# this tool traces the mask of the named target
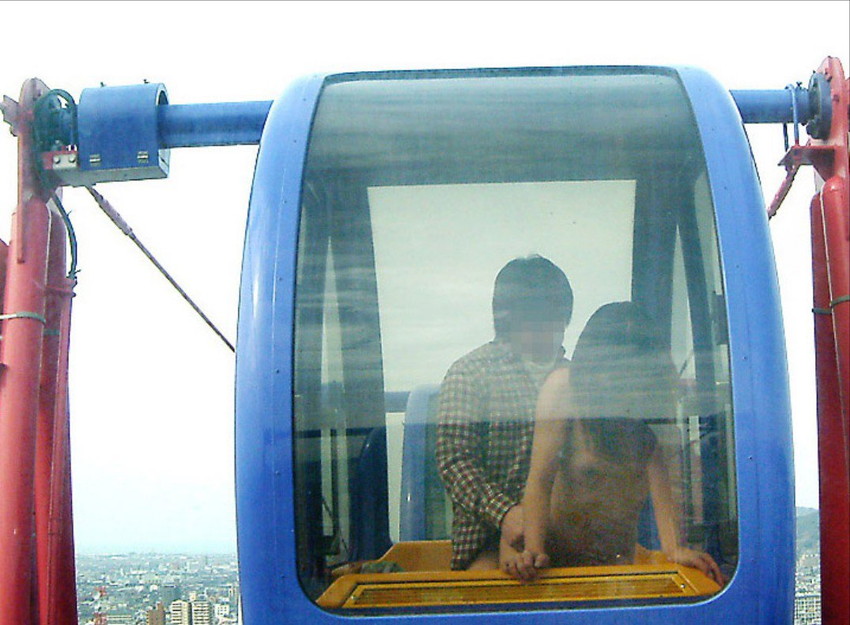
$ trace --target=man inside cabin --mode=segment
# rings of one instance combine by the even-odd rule
[[[541,386],[551,371],[568,365],[562,345],[566,327],[572,315],[573,293],[565,273],[548,259],[534,255],[512,260],[501,269],[495,280],[492,303],[495,339],[463,356],[449,368],[440,389],[436,453],[439,472],[453,503],[452,552],[451,569],[456,570],[476,570],[498,568],[500,539],[519,546],[522,542],[523,516],[520,502],[528,473],[533,436],[535,407]]]

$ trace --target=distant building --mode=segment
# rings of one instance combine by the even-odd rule
[[[804,552],[799,558],[797,562],[797,567],[802,568],[809,567],[807,568],[819,567],[820,563],[820,552]]]
[[[146,625],[165,625],[166,621],[166,612],[162,602],[158,602],[155,608],[146,611]]]
[[[156,606],[145,611],[145,625],[165,625],[165,609],[162,603],[158,602]]]
[[[159,593],[164,605],[169,606],[174,602],[182,598],[182,590],[180,586],[176,584],[166,584],[162,586],[161,585]]]
[[[239,583],[235,581],[235,583],[228,584],[228,601],[232,607],[233,605],[232,614],[237,616],[241,623],[241,595]]]
[[[821,597],[820,593],[803,593],[795,595],[794,625],[821,625]]]
[[[107,623],[110,625],[135,625],[135,621],[134,617],[130,614],[124,614],[114,613],[110,612],[107,617]]]
[[[191,603],[191,609],[192,621],[191,625],[215,625],[213,608],[211,602],[205,599],[199,599]]]
[[[219,603],[214,606],[214,614],[217,620],[221,621],[220,620],[226,617],[230,617],[231,607],[229,603]]]
[[[191,605],[188,601],[182,600],[177,600],[171,603],[170,608],[171,625],[192,625],[192,616]]]
[[[234,582],[227,585],[228,595],[228,600],[234,605],[238,604],[240,600],[240,587],[238,582]]]

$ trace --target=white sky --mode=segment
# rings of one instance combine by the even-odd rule
[[[17,99],[22,81],[35,76],[78,97],[84,87],[163,81],[173,104],[275,99],[294,78],[311,73],[380,69],[614,64],[676,64],[703,67],[728,88],[777,89],[808,78],[826,55],[839,56],[850,67],[850,2],[500,2],[140,3],[2,3],[4,60],[0,67],[0,93]],[[70,189],[65,196],[80,242],[80,270],[72,332],[71,391],[76,540],[80,552],[143,550],[234,551],[235,545],[233,474],[233,357],[83,193]],[[234,337],[242,239],[256,147],[173,150],[170,180],[99,186],[139,236],[229,336]],[[786,322],[794,418],[798,505],[817,507],[817,488],[808,205],[814,186],[810,172],[803,172],[772,226]],[[780,127],[748,128],[768,201],[784,177],[776,164],[784,152]],[[0,237],[8,241],[10,215],[15,201],[15,141],[0,132]]]

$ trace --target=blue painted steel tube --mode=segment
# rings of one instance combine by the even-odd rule
[[[272,101],[250,101],[246,102],[179,105],[164,105],[158,107],[159,139],[162,148],[244,145],[258,144]]]
[[[170,148],[258,144],[271,105],[271,101],[251,101],[247,102],[177,105],[163,105],[158,107],[159,133],[161,148]],[[794,121],[791,89],[775,90],[732,90],[731,93],[745,123],[790,123]],[[811,117],[807,89],[799,88],[794,90],[797,101],[797,122],[804,125]]]
[[[731,90],[730,92],[745,123],[794,123],[792,100],[792,90],[797,103],[797,123],[804,124],[810,121],[812,115],[808,97],[808,90],[803,88],[768,90]]]

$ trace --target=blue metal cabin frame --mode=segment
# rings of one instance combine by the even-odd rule
[[[793,619],[794,578],[794,484],[790,412],[784,334],[775,265],[764,202],[750,148],[735,101],[711,76],[697,69],[682,68],[678,70],[694,111],[704,149],[715,212],[726,298],[731,363],[739,518],[739,565],[735,576],[725,591],[708,605],[723,602],[723,610],[717,613],[733,622],[770,623],[790,623]]]
[[[303,619],[312,612],[318,618],[320,610],[307,600],[300,588],[295,567],[292,444],[292,376],[294,277],[302,176],[311,121],[323,79],[315,76],[294,84],[270,109],[260,144],[249,209],[240,297],[236,378],[236,430],[237,538],[244,578],[242,591],[246,622],[274,623],[293,609]],[[280,408],[276,413],[269,410],[272,405]]]
[[[541,611],[494,611],[478,613],[360,617],[366,622],[379,621],[435,623],[450,618],[458,622],[548,623],[689,622],[791,623],[793,611],[793,479],[790,417],[783,332],[775,272],[763,201],[740,113],[728,91],[701,70],[682,68],[676,70],[691,101],[706,155],[710,188],[714,201],[727,306],[735,422],[735,450],[738,492],[740,561],[735,576],[721,593],[701,603]],[[320,610],[302,591],[297,577],[293,498],[292,380],[295,265],[302,176],[313,115],[326,77],[314,76],[297,83],[272,105],[262,136],[250,204],[240,298],[236,384],[236,458],[238,537],[245,619],[250,625],[286,622],[335,623],[350,618]],[[770,91],[772,102],[781,96]]]

